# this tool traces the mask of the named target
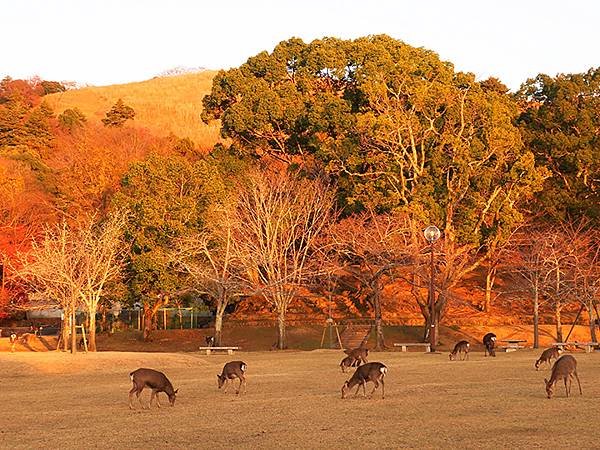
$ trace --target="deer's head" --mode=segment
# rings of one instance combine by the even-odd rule
[[[169,401],[171,406],[174,406],[176,398],[176,394],[178,393],[178,389],[171,394],[168,394]]]
[[[545,384],[546,386],[547,398],[550,399],[552,398],[553,393],[554,383],[550,383],[547,379],[544,379]]]

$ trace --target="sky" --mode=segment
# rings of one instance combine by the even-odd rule
[[[103,85],[145,80],[177,66],[216,69],[240,66],[247,58],[264,50],[271,51],[276,44],[291,37],[300,37],[306,42],[326,36],[350,39],[373,34],[387,34],[408,44],[433,50],[444,60],[452,62],[457,70],[472,72],[480,79],[496,76],[514,91],[526,80],[539,74],[578,73],[600,65],[600,2],[593,0],[411,0],[344,0],[223,0],[219,1],[163,0],[0,0],[0,77],[25,78],[37,75],[46,80],[67,81]]]

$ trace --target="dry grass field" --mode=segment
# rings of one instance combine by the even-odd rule
[[[116,102],[119,98],[136,111],[135,121],[127,123],[131,126],[141,126],[149,129],[160,137],[172,133],[181,138],[187,137],[191,139],[202,149],[209,149],[220,140],[219,122],[204,124],[200,119],[203,97],[210,92],[215,71],[204,71],[202,72],[169,77],[158,77],[140,82],[106,86],[92,86],[49,95],[45,98],[57,115],[69,108],[79,108],[90,121],[99,122]]]
[[[486,358],[476,351],[467,362],[449,362],[447,354],[399,353],[395,352],[371,353],[370,361],[381,361],[388,365],[385,400],[378,391],[372,399],[356,398],[340,399],[340,387],[350,375],[340,373],[338,365],[343,353],[332,350],[280,352],[243,352],[233,357],[248,363],[248,391],[246,395],[224,394],[217,389],[216,375],[230,356],[192,353],[139,353],[111,352],[71,355],[54,352],[0,353],[0,381],[2,412],[0,416],[0,448],[340,448],[344,447],[367,448],[597,448],[598,400],[600,396],[600,354],[576,353],[584,395],[565,398],[564,387],[560,386],[556,398],[547,400],[542,379],[550,374],[548,370],[535,371],[533,364],[539,352],[530,350],[498,354],[498,358]],[[127,374],[138,367],[151,367],[164,371],[180,391],[174,408],[169,407],[165,395],[161,394],[163,409],[128,410],[127,395],[131,385]],[[147,403],[150,393],[146,390],[142,395]]]

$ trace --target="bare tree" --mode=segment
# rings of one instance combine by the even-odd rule
[[[74,242],[71,229],[65,222],[55,226],[46,228],[41,241],[33,241],[30,252],[17,254],[19,266],[13,268],[14,273],[21,281],[35,302],[36,308],[58,307],[62,309],[62,341],[65,352],[68,348],[69,320],[73,316],[81,298],[81,279],[78,275],[79,261],[79,253]],[[72,352],[76,351],[74,330],[72,330]],[[75,325],[71,319],[71,326]]]
[[[36,299],[41,299],[45,302],[37,302],[37,307],[58,306],[63,310],[63,341],[66,351],[68,330],[67,321],[71,321],[71,351],[76,352],[75,313],[79,305],[86,306],[90,319],[90,349],[95,352],[95,315],[106,283],[114,279],[120,272],[119,256],[125,249],[120,239],[124,220],[124,214],[115,214],[99,225],[95,224],[93,219],[86,220],[80,228],[71,227],[64,221],[58,225],[46,228],[43,238],[40,242],[33,241],[31,251],[19,255],[21,267],[15,271]]]
[[[582,307],[587,309],[589,318],[590,336],[592,342],[597,342],[595,316],[598,320],[598,310],[595,302],[600,298],[600,239],[597,231],[589,227],[588,223],[582,221],[575,225],[571,224],[567,227],[569,240],[571,244],[570,271],[570,279],[572,295],[581,303]]]
[[[229,207],[223,206],[210,214],[211,221],[203,232],[182,238],[178,240],[177,247],[170,255],[175,266],[191,276],[196,290],[208,294],[215,304],[215,345],[221,346],[223,318],[227,306],[237,297],[243,294],[246,286],[241,276],[243,268],[238,257],[233,239],[234,226],[232,212]]]
[[[74,236],[78,241],[78,247],[80,264],[79,273],[81,289],[80,293],[82,302],[86,308],[89,318],[89,347],[90,351],[96,351],[96,314],[107,283],[114,280],[120,275],[122,267],[121,258],[127,248],[123,243],[121,239],[127,218],[127,214],[121,211],[117,211],[111,215],[103,222],[97,225],[91,219]]]
[[[341,221],[331,229],[331,240],[335,250],[339,256],[338,265],[359,282],[360,286],[367,288],[369,297],[374,308],[376,333],[376,350],[385,349],[382,321],[382,300],[381,295],[384,285],[384,276],[400,265],[406,264],[409,245],[406,218],[399,214],[376,215],[372,210],[361,215],[350,217]]]
[[[257,174],[252,177],[249,187],[241,193],[236,213],[234,236],[236,252],[246,269],[244,277],[254,292],[260,293],[272,306],[277,314],[278,335],[277,348],[282,349],[286,348],[286,315],[288,307],[296,295],[299,287],[306,284],[320,272],[320,250],[317,238],[329,224],[332,217],[333,194],[324,183],[319,181],[301,180],[285,174]]]
[[[525,230],[525,232],[519,233],[515,238],[515,245],[513,249],[509,254],[512,261],[509,266],[508,270],[516,272],[525,285],[525,291],[532,295],[533,303],[533,323],[534,339],[533,348],[539,348],[539,315],[540,307],[543,302],[543,287],[548,275],[548,268],[545,262],[546,247],[547,243],[546,239],[546,232],[538,230]]]

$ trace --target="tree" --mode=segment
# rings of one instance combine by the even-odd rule
[[[71,133],[75,130],[83,127],[87,120],[84,114],[77,108],[67,109],[64,112],[58,116],[58,120],[60,127]]]
[[[157,310],[156,305],[164,305],[176,290],[182,288],[182,281],[179,273],[173,269],[169,256],[170,252],[179,238],[203,231],[207,207],[217,198],[221,197],[224,187],[219,171],[206,160],[200,160],[193,163],[179,156],[168,157],[152,155],[145,160],[132,165],[122,180],[121,191],[115,195],[114,204],[131,212],[125,233],[126,239],[132,242],[132,249],[126,263],[125,277],[131,300],[142,301],[147,312],[151,313],[150,319],[153,321]]]
[[[72,352],[76,351],[75,325],[74,320],[77,307],[82,304],[87,310],[90,323],[89,335],[91,352],[96,350],[96,327],[95,316],[106,285],[120,274],[120,258],[125,248],[120,239],[125,218],[125,214],[117,213],[98,225],[93,219],[88,219],[78,228],[64,222],[46,228],[41,242],[34,241],[29,252],[20,254],[20,266],[15,268],[15,272],[33,295],[37,307],[57,306],[63,310],[63,341],[66,351],[68,330],[67,321],[71,321],[72,342],[71,347]]]
[[[77,247],[80,261],[78,271],[81,278],[81,301],[86,308],[89,318],[89,351],[96,351],[96,314],[100,303],[104,295],[107,285],[121,276],[122,266],[122,259],[127,249],[122,240],[123,231],[127,220],[127,214],[122,211],[116,211],[100,224],[95,224],[93,220],[88,221],[75,236],[79,241]]]
[[[445,259],[436,299],[437,310],[443,312],[450,290],[466,275],[481,265],[493,241],[506,234],[523,220],[522,212],[525,204],[542,185],[547,172],[535,166],[534,156],[522,145],[520,133],[513,123],[518,113],[517,104],[492,82],[478,83],[472,74],[455,73],[451,64],[440,60],[434,52],[415,48],[386,36],[371,36],[350,41],[327,38],[306,44],[296,39],[280,43],[271,54],[264,52],[251,58],[239,68],[220,73],[214,78],[211,94],[204,99],[204,119],[222,119],[222,135],[231,139],[235,148],[258,157],[269,155],[291,165],[299,164],[308,174],[325,172],[337,182],[339,200],[346,214],[370,208],[378,212],[398,210],[407,214],[411,222],[412,243],[416,259],[423,244],[421,233],[423,224],[434,223],[442,228]],[[420,279],[424,274],[420,270],[414,273]]]
[[[234,241],[236,246],[236,251],[245,267],[245,279],[252,291],[262,295],[276,312],[278,332],[277,346],[280,350],[287,348],[286,331],[286,315],[288,307],[297,295],[299,287],[306,284],[323,270],[319,265],[323,248],[317,244],[317,239],[329,224],[332,217],[333,194],[326,185],[319,181],[302,180],[283,174],[256,174],[251,178],[250,186],[241,193],[235,219]]]
[[[519,233],[515,240],[515,246],[510,254],[512,261],[509,268],[516,272],[524,282],[527,292],[533,296],[533,327],[534,337],[533,348],[539,348],[539,313],[543,295],[543,286],[547,276],[547,267],[544,260],[547,242],[545,230],[527,230],[527,232]]]
[[[366,289],[375,313],[376,343],[376,350],[382,350],[385,346],[382,323],[382,292],[384,285],[384,276],[389,274],[399,267],[407,263],[409,243],[407,239],[408,231],[405,218],[397,214],[383,214],[377,215],[372,210],[359,215],[349,217],[342,220],[331,229],[329,237],[336,252],[339,256],[339,268],[348,273],[357,280],[362,288]]]
[[[558,221],[573,217],[586,216],[596,221],[600,216],[600,147],[598,143],[598,130],[600,126],[600,68],[593,68],[584,73],[572,74],[562,74],[552,77],[541,74],[523,84],[517,95],[522,104],[523,111],[520,115],[517,122],[523,134],[526,145],[533,151],[539,164],[547,166],[553,176],[547,180],[538,200],[544,213]]]
[[[52,307],[58,307],[63,310],[62,329],[62,341],[65,352],[68,347],[68,334],[72,335],[71,351],[76,352],[76,338],[74,318],[76,309],[81,299],[82,279],[77,275],[79,266],[79,255],[76,241],[72,237],[72,229],[63,221],[62,223],[45,229],[43,238],[40,242],[34,241],[30,251],[25,254],[19,254],[19,265],[14,268],[15,273],[25,286],[36,306],[41,308]]]
[[[230,207],[216,207],[212,213],[207,227],[198,233],[183,237],[178,240],[176,250],[172,252],[171,257],[175,264],[191,277],[194,282],[196,290],[207,294],[212,299],[215,309],[215,345],[220,346],[222,342],[222,335],[223,317],[226,309],[232,302],[246,291],[246,285],[243,281],[242,274],[243,267],[235,250],[235,243],[233,239],[234,224]]]
[[[122,127],[126,121],[130,119],[133,120],[135,116],[135,111],[129,106],[125,105],[122,99],[119,99],[106,114],[106,118],[102,119],[103,124],[107,127]]]

